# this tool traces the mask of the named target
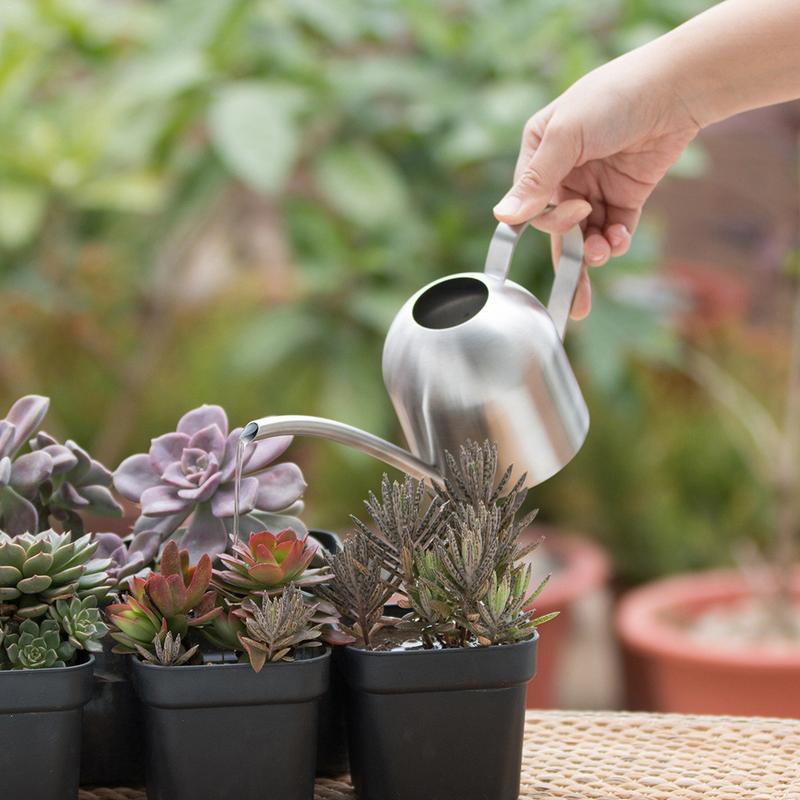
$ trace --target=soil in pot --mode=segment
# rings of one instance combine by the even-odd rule
[[[743,640],[727,623],[721,626],[729,635],[720,637],[720,620],[729,622],[736,609],[746,607],[751,589],[740,574],[729,570],[678,576],[654,582],[631,592],[622,599],[617,616],[617,627],[628,662],[636,667],[639,709],[664,712],[771,716],[800,718],[800,692],[797,685],[800,672],[800,646]],[[795,587],[795,596],[800,602],[800,572]]]
[[[0,796],[5,800],[74,800],[78,795],[82,709],[91,696],[94,659],[90,657],[75,666],[46,669],[0,671]]]
[[[537,638],[513,645],[443,650],[369,651],[347,646],[343,655],[345,679],[349,687],[347,712],[352,780],[360,800],[516,800],[519,794],[526,688],[536,669]]]
[[[132,659],[133,683],[144,704],[147,788],[148,800],[261,800],[269,796],[285,800],[313,800],[319,700],[328,686],[330,652],[311,649],[292,662],[267,663],[258,674],[247,664],[232,664],[170,667],[154,666]]]

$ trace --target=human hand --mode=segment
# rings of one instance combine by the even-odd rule
[[[551,234],[555,264],[560,250],[560,234],[579,220],[584,231],[586,265],[599,266],[627,251],[647,197],[700,129],[669,78],[669,71],[644,61],[636,50],[585,75],[557,99],[531,117],[525,125],[512,187],[494,209],[497,219],[514,225],[533,218],[552,202],[557,208],[532,220],[532,225]],[[578,320],[588,315],[591,305],[591,287],[585,268],[573,303],[572,316]]]

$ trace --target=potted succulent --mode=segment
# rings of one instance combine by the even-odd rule
[[[188,550],[195,563],[205,551],[213,557],[228,546],[233,513],[233,484],[234,452],[240,429],[229,430],[228,416],[220,406],[204,405],[184,413],[175,430],[152,439],[149,451],[126,458],[113,474],[113,486],[125,507],[126,527],[116,529],[108,513],[101,515],[102,509],[80,510],[84,521],[94,526],[98,557],[110,558],[109,575],[114,593],[126,592],[131,575],[146,575],[165,543],[172,537]],[[113,652],[108,640],[96,657],[94,694],[84,713],[81,783],[96,785],[139,785],[145,780],[141,706],[131,684],[127,657]],[[290,463],[274,463],[291,441],[291,437],[286,437],[252,447],[246,452],[242,529],[251,531],[270,525],[290,526],[304,532],[301,521],[288,513],[302,508],[300,500],[305,484],[300,468]],[[112,486],[112,474],[105,471],[102,483],[106,490]],[[122,508],[116,503],[115,514],[122,514]]]
[[[50,401],[47,397],[28,395],[16,401],[0,424],[0,528],[12,535],[41,532],[53,526],[70,533],[78,541],[85,531],[94,531],[96,525],[110,525],[122,516],[122,508],[112,493],[112,473],[70,439],[63,444],[39,428],[47,413]],[[119,674],[119,666],[105,645],[93,651],[94,663],[92,697],[84,708],[81,747],[81,777],[84,782],[141,780],[142,775],[137,749],[136,704],[132,702],[129,684]],[[116,586],[128,576],[150,563],[158,551],[158,542],[146,534],[130,550],[119,536],[92,533],[92,561],[102,564],[104,588],[97,597],[103,602],[111,597]]]
[[[449,478],[430,500],[423,486],[409,478],[402,483],[383,480],[380,499],[371,494],[366,504],[375,529],[354,518],[356,535],[345,542],[341,553],[328,557],[334,577],[314,590],[334,605],[342,616],[342,629],[356,641],[344,649],[343,672],[349,689],[347,710],[352,778],[357,794],[364,800],[407,800],[425,796],[458,800],[517,800],[519,789],[526,688],[535,671],[538,636],[536,628],[556,614],[535,618],[531,603],[547,579],[531,591],[531,566],[523,559],[536,545],[521,546],[519,537],[534,516],[516,517],[527,493],[519,483],[509,488],[510,469],[498,476],[496,447],[466,443],[457,460],[448,455]],[[384,613],[389,600],[409,609],[401,621]],[[446,768],[467,763],[470,768]]]
[[[0,531],[0,738],[3,742],[3,796],[11,798],[29,797],[38,800],[64,800],[78,796],[82,710],[92,694],[93,654],[101,649],[100,639],[108,632],[97,606],[108,590],[104,562],[93,558],[97,546],[88,535],[73,540],[72,534],[48,530],[38,533],[26,533],[13,536]]]
[[[325,570],[310,567],[317,545],[288,528],[276,534],[267,531],[253,532],[247,542],[235,542],[231,554],[221,554],[222,568],[214,571],[207,553],[192,567],[188,553],[171,540],[164,548],[159,569],[146,577],[134,577],[129,594],[119,603],[108,607],[107,614],[119,651],[132,654],[133,682],[145,708],[147,789],[150,800],[214,797],[261,798],[266,785],[275,796],[292,800],[310,800],[313,794],[316,748],[318,704],[328,685],[329,649],[320,646],[325,627],[337,621],[304,589],[326,579]],[[241,756],[242,732],[268,744],[244,769],[231,768]],[[204,652],[204,640],[217,650]]]

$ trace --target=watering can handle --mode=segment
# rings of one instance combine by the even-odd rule
[[[547,307],[548,312],[553,321],[559,336],[563,340],[566,326],[582,270],[583,256],[583,235],[577,224],[562,236],[562,252],[556,270],[556,274]],[[506,280],[516,244],[530,222],[513,225],[500,222],[497,227],[490,242],[484,269],[485,274],[502,280]],[[548,205],[542,213],[553,209],[554,205]]]

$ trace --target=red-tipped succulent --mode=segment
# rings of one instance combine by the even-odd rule
[[[187,551],[179,551],[176,543],[172,540],[164,548],[159,571],[151,574],[146,578],[134,577],[131,582],[131,591],[124,602],[110,605],[106,611],[111,627],[111,634],[117,643],[116,652],[138,652],[137,646],[151,649],[165,622],[168,632],[185,636],[189,629],[207,624],[223,611],[215,606],[216,592],[209,589],[212,575],[211,559],[205,554],[194,567],[189,567],[189,555]]]
[[[317,551],[317,544],[310,539],[301,537],[292,529],[286,529],[276,534],[266,530],[252,533],[247,542],[239,541],[232,546],[232,554],[221,554],[219,557],[226,569],[213,571],[213,585],[224,596],[237,602],[256,595],[272,594],[291,583],[303,587],[329,580],[327,568],[308,569]]]

